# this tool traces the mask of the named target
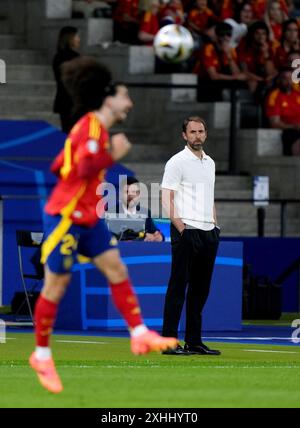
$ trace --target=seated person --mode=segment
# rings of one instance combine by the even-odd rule
[[[159,15],[160,5],[159,0],[152,0],[150,8],[144,14],[141,20],[138,36],[139,40],[142,44],[152,46],[155,36],[159,30],[160,26],[159,21]]]
[[[241,24],[245,24],[248,28],[254,21],[254,13],[253,8],[251,3],[246,1],[244,1],[238,5],[235,9],[235,12],[233,18],[237,23]]]
[[[214,14],[212,10],[207,7],[207,0],[196,0],[194,7],[190,11],[187,16],[186,23],[187,28],[191,31],[193,35],[197,37],[202,36],[206,33],[205,32],[217,22],[217,18]]]
[[[262,21],[258,21],[250,26],[248,33],[244,39],[241,42],[238,49],[239,61],[244,72],[247,76],[247,81],[249,88],[252,93],[260,93],[270,86],[277,73],[274,63],[274,57],[272,45],[269,39],[269,30],[266,24]]]
[[[166,4],[161,7],[160,16],[160,20],[161,26],[165,25],[166,22],[173,23],[179,25],[183,25],[184,21],[184,13],[183,6],[181,0],[169,0]]]
[[[223,20],[234,17],[236,9],[243,3],[243,0],[224,0],[221,5],[220,10],[220,19]]]
[[[231,47],[232,30],[232,26],[227,23],[223,22],[216,25],[215,29],[216,39],[216,43],[209,43],[204,46],[200,53],[200,59],[194,71],[198,71],[200,80],[206,81],[209,80],[214,82],[216,90],[220,91],[220,87],[216,84],[219,80],[221,87],[226,87],[225,82],[242,81],[246,81],[246,75],[242,73],[237,63],[237,57],[236,50]],[[211,88],[208,90],[211,92]],[[216,94],[214,94],[215,99]]]
[[[255,14],[256,19],[261,20],[263,20],[267,9],[268,4],[268,0],[253,0],[252,2]],[[285,13],[288,17],[293,8],[293,2],[290,0],[279,0],[280,3],[280,7],[281,11]]]
[[[120,191],[121,195],[121,200],[117,204],[115,208],[115,213],[120,215],[116,217],[120,223],[124,218],[124,224],[126,227],[126,220],[143,218],[145,219],[144,228],[145,228],[144,232],[143,240],[146,242],[161,242],[165,239],[163,235],[155,225],[155,224],[151,217],[151,213],[149,209],[144,208],[140,206],[140,198],[141,194],[140,189],[140,183],[136,178],[132,177],[128,177],[121,183],[121,187]],[[108,212],[106,215],[106,219],[111,218]],[[126,239],[126,231],[122,238],[122,239]],[[135,239],[133,236],[129,239]],[[112,213],[111,209],[110,213]]]
[[[300,50],[299,29],[296,19],[289,19],[283,23],[282,30],[282,36],[280,44],[277,47],[275,51],[275,64],[278,69],[288,66],[288,58],[291,53]]]
[[[290,68],[283,68],[280,72],[277,81],[277,86],[269,94],[266,100],[265,107],[265,113],[269,120],[272,128],[283,130],[282,136],[283,150],[283,155],[291,155],[300,156],[300,93],[294,90],[293,87],[292,74],[294,70]]]
[[[139,4],[138,0],[118,0],[113,11],[114,31],[114,39],[123,43],[133,44],[137,44],[138,40],[138,32],[140,23],[139,16]]]
[[[279,0],[271,0],[268,4],[265,14],[264,20],[268,27],[270,32],[270,40],[274,42],[274,41],[278,43],[280,41],[282,34],[282,24],[288,17],[285,12],[281,9]]]

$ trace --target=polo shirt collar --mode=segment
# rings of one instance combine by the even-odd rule
[[[186,145],[185,147],[185,152],[186,154],[189,158],[199,160],[199,156],[198,158]],[[206,153],[202,150],[203,156],[202,160],[203,159],[204,160],[208,159],[208,157]]]

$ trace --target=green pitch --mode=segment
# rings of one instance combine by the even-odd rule
[[[40,386],[34,373],[27,364],[27,360],[33,348],[33,335],[10,333],[6,344],[0,344],[0,407],[92,407],[103,408],[126,407],[130,408],[143,407],[149,408],[161,407],[300,407],[300,348],[294,347],[242,344],[214,344],[222,353],[222,357],[190,356],[169,356],[156,354],[140,357],[133,356],[129,351],[129,339],[98,337],[54,336],[52,343],[58,370],[62,378],[65,389],[63,393],[57,396],[49,393]]]

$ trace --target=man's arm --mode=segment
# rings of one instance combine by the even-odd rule
[[[164,241],[164,237],[163,235],[156,226],[151,216],[150,210],[148,216],[148,217],[146,220],[146,233],[144,241],[153,242],[160,242]]]
[[[185,225],[179,217],[174,202],[174,190],[171,190],[163,188],[162,191],[162,204],[164,209],[167,216],[168,217],[179,232],[181,235],[185,229]]]
[[[218,225],[216,212],[216,208],[215,203],[213,207],[213,212],[214,224],[217,226]]]
[[[284,123],[281,119],[280,116],[270,116],[269,119],[271,127],[275,129],[299,129],[299,125],[293,125]]]

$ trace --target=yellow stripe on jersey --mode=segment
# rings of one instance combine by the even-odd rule
[[[100,139],[101,132],[101,128],[99,120],[94,116],[92,116],[90,120],[89,137],[91,139],[93,139],[97,141]]]
[[[64,217],[70,217],[75,208],[77,204],[79,199],[81,198],[85,191],[87,187],[87,183],[83,184],[85,185],[82,185],[78,192],[65,207],[61,210],[60,214]]]
[[[65,179],[69,174],[72,168],[72,149],[71,151],[72,140],[69,138],[67,138],[65,143],[64,150],[64,163],[60,171],[61,176]]]
[[[42,250],[41,263],[45,264],[49,256],[59,243],[72,225],[72,221],[70,218],[71,213],[73,212],[76,206],[78,201],[85,191],[87,186],[85,183],[80,189],[76,196],[72,198],[69,204],[64,207],[61,212],[62,218],[56,227],[48,237],[45,241],[42,246]]]

